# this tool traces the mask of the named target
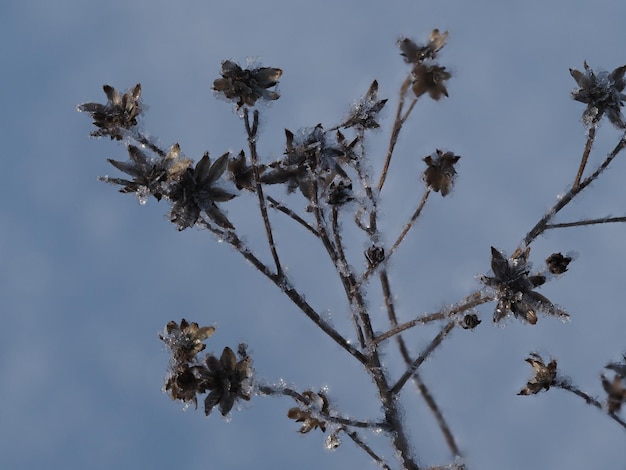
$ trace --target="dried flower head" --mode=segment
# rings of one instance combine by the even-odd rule
[[[209,415],[215,406],[219,406],[220,411],[223,416],[229,413],[237,400],[250,400],[250,381],[252,373],[249,356],[245,356],[238,361],[236,355],[230,348],[225,347],[219,359],[213,355],[208,355],[206,359],[206,367],[200,370],[200,374],[202,385],[205,389],[210,391],[205,400],[205,414]]]
[[[344,187],[351,180],[340,165],[350,160],[351,148],[345,146],[345,139],[336,141],[327,135],[321,124],[311,129],[302,129],[297,136],[289,130],[285,129],[286,141],[285,157],[281,160],[270,164],[270,169],[261,176],[261,181],[266,184],[278,184],[287,183],[287,190],[292,193],[297,187],[307,199],[312,200],[315,182],[320,190],[325,190],[338,175],[344,182]]]
[[[303,433],[307,433],[314,429],[319,428],[322,432],[326,432],[326,423],[322,416],[328,414],[329,410],[329,403],[327,398],[324,393],[316,393],[310,390],[301,393],[304,400],[299,407],[293,407],[288,410],[288,418],[303,423],[298,432]]]
[[[199,367],[190,365],[186,363],[179,363],[171,371],[166,380],[165,389],[173,400],[179,400],[188,403],[193,403],[197,409],[197,395],[205,392],[194,371]]]
[[[310,432],[311,430],[319,428],[322,432],[326,431],[326,422],[313,416],[312,412],[309,410],[303,410],[297,407],[293,407],[288,410],[288,418],[302,423],[301,428],[297,431],[304,434]]]
[[[146,196],[151,195],[159,200],[168,193],[170,185],[181,177],[185,170],[191,166],[192,161],[182,157],[179,145],[175,143],[165,156],[148,157],[142,150],[130,144],[127,149],[130,157],[130,161],[124,162],[108,159],[109,163],[119,170],[133,177],[132,181],[120,178],[101,177],[100,180],[109,183],[124,186],[119,192],[126,193],[136,193],[141,203],[145,201]]]
[[[434,59],[440,49],[444,47],[447,39],[448,33],[447,31],[440,33],[438,29],[434,29],[430,35],[428,44],[424,45],[425,46],[417,45],[413,40],[406,38],[402,38],[397,42],[406,63],[417,64],[427,59]]]
[[[179,324],[174,321],[170,321],[166,326],[164,334],[158,336],[165,344],[170,351],[175,362],[180,363],[193,361],[196,355],[205,349],[206,345],[202,342],[214,334],[215,328],[211,326],[199,327],[198,323],[194,322],[189,323],[184,317]]]
[[[370,86],[367,93],[354,105],[347,120],[342,126],[346,128],[353,127],[368,129],[379,128],[380,126],[377,120],[378,114],[384,107],[388,99],[378,100],[378,83],[375,79]]]
[[[418,98],[427,92],[433,100],[438,100],[443,96],[448,96],[448,93],[445,82],[451,78],[451,73],[434,61],[439,50],[445,45],[448,34],[447,32],[441,33],[436,29],[431,32],[428,44],[422,46],[407,38],[403,38],[397,42],[406,63],[413,64],[411,74],[412,82],[411,82],[413,93]]]
[[[580,87],[572,92],[572,98],[587,105],[582,117],[584,125],[590,128],[596,125],[604,114],[614,126],[620,129],[626,129],[626,122],[621,112],[621,108],[626,100],[626,96],[623,92],[626,85],[625,75],[626,71],[626,65],[616,68],[610,73],[604,71],[594,72],[585,61],[584,66],[584,72],[574,69],[570,69],[570,73]]]
[[[557,376],[557,364],[556,360],[552,360],[546,365],[541,357],[535,353],[531,353],[529,358],[525,359],[533,368],[534,376],[530,379],[526,385],[517,395],[525,395],[536,394],[545,388],[546,392],[551,386],[555,385]]]
[[[508,261],[503,254],[495,248],[491,247],[492,258],[491,265],[494,276],[481,276],[481,282],[495,290],[497,305],[494,312],[493,321],[498,322],[505,318],[510,311],[515,317],[520,318],[531,324],[537,323],[537,312],[539,311],[565,319],[569,317],[567,313],[553,304],[548,298],[532,290],[545,282],[545,276],[539,275],[529,276],[530,268],[528,258],[530,247],[523,251],[518,249]]]
[[[255,184],[253,167],[247,163],[247,161],[243,149],[238,155],[229,161],[228,168],[230,175],[236,187],[240,190],[245,189],[249,191],[255,191]],[[265,165],[259,165],[258,170],[259,174],[262,174],[265,170]]]
[[[435,153],[422,159],[427,164],[427,168],[423,174],[423,178],[429,188],[436,192],[441,192],[441,196],[446,196],[452,188],[457,173],[454,166],[461,157],[451,152],[444,152],[438,149]]]
[[[183,230],[194,225],[203,211],[213,222],[224,228],[230,229],[234,228],[228,218],[217,206],[216,202],[223,202],[233,199],[235,195],[223,189],[216,184],[225,171],[228,165],[229,153],[225,153],[212,164],[208,152],[198,161],[195,168],[187,168],[180,179],[173,184],[168,196],[174,203],[170,215],[171,221],[176,224],[179,230]]]
[[[258,99],[265,100],[277,100],[280,95],[275,91],[268,91],[268,89],[278,84],[278,80],[282,74],[282,70],[278,68],[267,67],[263,67],[251,69],[243,69],[233,61],[225,60],[222,64],[221,78],[216,79],[213,83],[213,89],[219,93],[221,93],[228,99],[236,102],[238,108],[245,106],[254,106]]]
[[[107,97],[107,104],[91,103],[86,103],[78,106],[79,111],[89,113],[94,120],[93,124],[100,129],[91,133],[92,136],[104,136],[108,135],[112,139],[121,140],[123,137],[123,129],[126,131],[137,124],[137,118],[143,109],[140,102],[141,90],[141,84],[136,85],[121,96],[116,89],[108,85],[103,85],[103,90]]]
[[[607,408],[610,413],[616,413],[620,411],[622,404],[626,403],[626,387],[622,384],[622,379],[619,375],[615,375],[612,382],[607,379],[604,375],[601,375],[602,386],[607,394]]]
[[[443,96],[449,97],[445,82],[451,78],[451,73],[444,68],[436,64],[429,64],[419,63],[413,66],[412,73],[413,80],[412,83],[412,89],[416,97],[419,97],[426,93],[434,100],[438,100]]]

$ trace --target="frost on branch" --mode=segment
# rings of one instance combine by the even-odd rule
[[[378,82],[374,80],[365,96],[354,105],[348,118],[341,127],[349,128],[354,127],[365,129],[372,129],[381,127],[377,121],[378,114],[387,103],[388,99],[378,100]]]
[[[433,414],[454,461],[444,468],[465,468],[454,435],[419,369],[455,328],[473,330],[482,323],[474,309],[485,303],[496,302],[493,320],[497,323],[512,315],[526,323],[537,324],[539,312],[565,319],[569,316],[536,289],[567,272],[573,257],[556,252],[548,257],[540,271],[531,273],[530,244],[546,230],[626,220],[621,217],[555,223],[555,215],[603,172],[626,144],[625,138],[589,176],[582,180],[599,119],[605,115],[619,130],[626,127],[621,111],[624,100],[626,65],[608,72],[594,72],[585,62],[584,71],[570,70],[579,87],[571,96],[588,106],[582,117],[590,132],[574,185],[537,222],[511,257],[491,247],[491,274],[481,276],[475,292],[448,308],[400,322],[396,310],[394,282],[388,272],[408,231],[414,226],[434,191],[445,197],[454,189],[460,155],[439,149],[423,158],[426,167],[421,175],[427,190],[393,244],[385,245],[383,188],[400,134],[422,95],[438,100],[447,95],[450,72],[437,61],[449,34],[435,29],[424,46],[404,37],[397,43],[409,69],[399,90],[395,119],[390,128],[387,149],[379,176],[372,173],[380,160],[370,160],[369,130],[381,127],[380,114],[389,101],[379,98],[379,83],[374,79],[366,92],[335,125],[307,127],[295,132],[285,129],[284,154],[272,161],[260,146],[258,129],[260,109],[249,109],[261,102],[279,99],[276,87],[283,70],[271,67],[244,68],[229,59],[221,63],[221,76],[212,82],[214,93],[234,103],[245,129],[244,151],[227,152],[213,162],[208,152],[196,163],[184,157],[177,143],[167,151],[137,130],[137,120],[142,111],[140,84],[123,94],[105,84],[106,104],[86,103],[77,108],[91,116],[97,129],[91,134],[124,141],[129,157],[128,161],[108,160],[124,177],[102,177],[125,193],[135,193],[142,203],[150,196],[171,203],[170,219],[180,231],[198,225],[217,236],[290,299],[307,318],[372,378],[381,404],[374,419],[357,419],[330,408],[327,392],[298,391],[293,387],[261,385],[253,370],[245,344],[199,357],[214,329],[185,321],[169,322],[160,338],[172,354],[164,388],[172,399],[195,405],[202,399],[207,416],[216,408],[227,416],[238,402],[250,400],[253,394],[291,397],[295,402],[286,416],[299,424],[299,433],[308,434],[317,429],[327,434],[326,447],[337,448],[341,432],[383,468],[391,467],[367,441],[367,436],[382,434],[388,439],[399,465],[406,469],[433,468],[420,465],[407,430],[400,402],[400,392],[411,379]],[[340,330],[306,298],[317,286],[296,287],[275,231],[274,217],[286,217],[306,232],[302,242],[307,251],[311,243],[319,242],[331,261],[345,294],[353,332]],[[612,363],[605,366],[616,373],[612,380],[601,375],[607,403],[594,399],[558,375],[556,360],[546,363],[535,353],[526,359],[534,372],[519,395],[532,395],[553,387],[569,391],[607,413],[626,428],[626,423],[616,416],[626,399],[626,363]],[[245,234],[233,225],[223,205],[238,195],[234,188],[257,195],[240,202],[256,201],[264,230]],[[405,341],[417,326],[443,321],[447,322],[419,354]],[[307,201],[307,216],[291,206],[292,196],[278,202],[268,185],[282,185],[288,193],[299,191]],[[393,347],[388,340],[394,337],[405,365],[403,373],[396,374],[381,346]],[[386,315],[371,307],[371,291],[378,276]],[[266,238],[266,244],[247,244],[248,237]],[[354,227],[362,237],[359,244],[349,237]]]

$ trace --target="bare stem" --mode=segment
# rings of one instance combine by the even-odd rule
[[[314,308],[309,305],[301,294],[291,286],[285,275],[273,273],[268,266],[258,259],[238,237],[233,231],[223,231],[214,227],[204,219],[199,219],[197,222],[219,236],[232,246],[262,274],[275,284],[310,320],[339,345],[362,364],[367,364],[368,360],[363,354],[350,343],[317,313]]]
[[[293,211],[272,197],[267,194],[266,198],[269,203],[271,207],[287,215],[310,232],[317,238],[320,238],[319,232],[314,228],[306,221]]]
[[[604,217],[606,218],[590,219],[582,220],[573,222],[563,223],[548,224],[545,226],[545,230],[581,226],[610,223],[621,223],[626,222],[626,217]]]
[[[413,375],[412,379],[429,408],[433,414],[444,436],[444,438],[450,450],[454,456],[460,456],[460,451],[457,445],[454,437],[440,409],[428,388],[422,380],[417,370]],[[396,327],[398,323],[389,281],[386,269],[381,269],[380,274],[381,286],[383,291],[389,319],[391,326]],[[400,352],[406,365],[410,366],[413,361],[407,347],[402,335],[398,334],[396,338]]]
[[[448,335],[455,325],[455,321],[449,321],[446,325],[430,343],[424,350],[413,362],[397,382],[390,390],[393,395],[397,395],[401,390],[409,379],[426,359],[442,342],[444,338]]]
[[[595,124],[597,124],[597,118],[594,118],[592,125],[589,130],[586,143],[581,159],[580,165],[572,187],[575,188],[578,186],[582,178],[588,159],[595,138],[596,130]]]
[[[262,187],[260,180],[258,166],[258,158],[256,145],[256,141],[258,126],[258,120],[259,114],[257,109],[253,114],[253,123],[251,127],[250,124],[248,109],[244,108],[244,118],[245,128],[247,133],[253,173],[255,182],[256,193],[258,198],[260,211],[264,222],[266,234],[272,256],[274,260],[277,272],[280,277],[283,273],[282,268],[274,241],[272,229],[270,223]]]
[[[398,247],[405,237],[409,231],[414,225],[422,210],[431,192],[431,189],[426,189],[418,206],[408,222],[407,222],[398,238],[392,246],[388,253],[386,255],[387,260]]]
[[[361,164],[362,158],[357,158],[354,163],[355,168],[361,184],[365,191],[366,195],[372,206],[369,215],[369,224],[367,227],[363,227],[360,221],[360,214],[358,211],[355,220],[358,226],[366,231],[370,235],[377,233],[377,201],[367,174],[363,170]],[[364,154],[364,147],[365,133],[363,128],[358,131],[358,141],[361,154]]]
[[[565,380],[558,380],[554,385],[559,388],[566,390],[584,399],[586,403],[591,405],[607,413],[609,417],[610,417],[626,429],[626,422],[619,417],[614,413],[612,413],[605,409],[600,402],[567,381]]]
[[[373,451],[358,435],[355,431],[349,431],[343,428],[343,430],[353,441],[358,446],[362,449],[382,468],[386,470],[391,470],[390,466],[384,462],[384,460]]]
[[[345,293],[351,308],[351,314],[354,327],[361,347],[365,349],[366,343],[366,335],[363,330],[364,326],[361,322],[355,309],[354,294],[355,296],[354,284],[351,280],[352,276],[345,258],[342,259],[340,255],[343,252],[342,247],[338,247],[334,245],[330,238],[324,213],[320,205],[318,198],[318,187],[315,179],[313,182],[313,210],[316,217],[317,225],[317,230],[320,235],[320,239],[333,263],[344,288]],[[335,240],[341,243],[336,225],[336,219],[333,224],[335,230]]]
[[[360,420],[349,418],[334,414],[321,412],[320,415],[327,421],[347,426],[366,429],[387,429],[386,423],[382,422],[376,422]],[[275,396],[288,396],[301,403],[306,405],[310,404],[311,400],[297,391],[288,387],[284,387],[273,385],[259,385],[257,388],[258,392],[264,395]]]
[[[401,87],[400,96],[394,124],[392,130],[386,158],[379,182],[377,187],[379,192],[381,191],[386,179],[390,163],[397,140],[403,125],[413,109],[418,99],[414,97],[406,112],[403,116],[403,111],[406,95],[411,83],[411,75],[408,75]]]
[[[607,156],[600,166],[589,176],[574,187],[573,187],[553,205],[533,228],[528,232],[523,241],[524,246],[527,246],[546,230],[547,225],[558,212],[562,209],[579,193],[583,190],[601,174],[609,165],[612,161],[626,145],[626,136],[622,136],[622,138],[611,152]]]
[[[401,243],[409,231],[414,225],[421,212],[423,209],[431,191],[430,189],[427,189],[423,195],[421,200],[413,215],[404,227],[401,233],[390,249],[385,255],[387,261]],[[358,284],[360,285],[366,281],[376,269],[377,265],[370,265],[358,280]]]
[[[139,143],[147,147],[161,157],[166,157],[166,152],[154,143],[147,137],[140,132],[136,131],[131,133],[132,138],[133,138]]]
[[[450,317],[454,315],[465,311],[477,306],[494,300],[494,296],[483,295],[479,292],[468,297],[472,299],[447,311],[441,311],[434,313],[425,315],[418,317],[413,320],[400,324],[386,332],[376,337],[375,342],[378,344],[385,340],[406,330],[414,327],[419,324],[424,324]]]

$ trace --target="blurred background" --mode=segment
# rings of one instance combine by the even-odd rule
[[[445,199],[434,193],[415,227],[390,263],[390,276],[401,321],[450,306],[481,286],[475,277],[490,270],[490,245],[510,255],[526,233],[573,181],[586,138],[580,118],[585,106],[570,99],[576,85],[567,68],[590,67],[611,70],[626,63],[625,3],[617,0],[502,3],[496,0],[257,2],[141,1],[11,0],[0,3],[0,41],[4,195],[0,210],[0,299],[3,339],[0,343],[0,452],[3,468],[107,469],[112,468],[269,469],[376,468],[372,460],[348,440],[334,452],[326,451],[321,431],[302,436],[286,416],[291,400],[257,397],[232,412],[230,419],[184,408],[161,391],[169,359],[157,336],[168,321],[184,318],[217,327],[207,352],[247,342],[259,377],[272,384],[281,381],[301,389],[326,387],[335,406],[351,416],[375,419],[379,411],[372,384],[350,359],[232,249],[198,228],[179,233],[167,220],[167,205],[153,200],[141,207],[135,198],[96,180],[99,175],[118,175],[105,158],[127,159],[125,148],[107,139],[90,140],[91,119],[75,111],[80,102],[105,102],[103,83],[124,91],[140,81],[147,110],[142,119],[144,131],[166,148],[178,141],[186,156],[198,160],[207,149],[214,157],[246,147],[242,124],[231,104],[216,99],[210,88],[223,60],[257,58],[262,65],[282,68],[281,99],[262,108],[259,148],[265,161],[279,159],[284,149],[284,128],[337,125],[374,79],[379,80],[381,98],[390,98],[379,129],[367,140],[372,175],[381,170],[400,85],[408,71],[394,42],[403,35],[424,43],[433,27],[451,33],[438,61],[452,71],[448,98],[437,102],[422,97],[402,133],[383,194],[381,226],[390,245],[421,199],[423,158],[438,148],[461,154],[455,191]],[[552,252],[579,254],[567,274],[540,291],[571,314],[570,323],[542,316],[535,327],[511,320],[503,327],[491,324],[492,303],[477,311],[484,322],[474,331],[456,330],[419,370],[453,429],[470,469],[530,468],[609,469],[625,462],[624,429],[575,396],[556,389],[530,398],[516,395],[532,374],[524,359],[533,351],[558,359],[559,370],[591,395],[604,400],[599,376],[605,363],[619,360],[626,349],[626,317],[623,307],[626,226],[616,225],[551,231],[534,243],[531,258],[537,269]],[[279,246],[295,286],[342,332],[349,332],[348,311],[330,265],[313,239],[280,214],[272,214]],[[559,221],[625,214],[624,155],[560,215]],[[424,467],[450,462],[438,428],[411,383],[403,393],[407,423]],[[255,200],[245,195],[223,206],[261,258],[270,261]],[[589,164],[597,166],[621,135],[603,121]],[[422,351],[439,328],[417,329],[406,337],[413,355]],[[363,270],[366,241],[354,236],[348,246],[355,267]],[[376,284],[372,284],[371,310],[383,329],[386,316]],[[385,352],[391,374],[402,374],[394,344]],[[391,451],[373,435],[367,441],[395,465]],[[283,188],[272,188],[274,197],[286,198]]]

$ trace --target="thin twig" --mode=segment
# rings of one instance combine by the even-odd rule
[[[391,470],[390,466],[384,462],[384,460],[373,451],[358,435],[355,431],[349,431],[345,429],[343,431],[362,449],[369,455],[373,458],[376,463],[382,468],[386,470]]]
[[[214,227],[207,221],[201,218],[197,222],[211,231],[232,246],[262,274],[275,284],[294,304],[328,336],[362,364],[368,364],[368,359],[328,323],[308,304],[304,298],[297,290],[293,288],[284,274],[280,275],[272,272],[269,267],[257,258],[249,249],[237,236],[233,231],[223,231]]]
[[[367,198],[371,202],[371,207],[369,217],[369,225],[364,228],[360,220],[360,214],[359,210],[355,216],[355,221],[358,227],[362,229],[371,235],[377,233],[377,200],[372,189],[372,185],[366,172],[364,172],[360,162],[365,158],[361,158],[365,152],[364,146],[365,132],[363,128],[360,128],[357,135],[361,155],[354,160],[354,167],[356,171]],[[363,207],[361,209],[366,210]]]
[[[422,380],[418,372],[414,372],[412,379],[429,408],[437,421],[446,442],[453,456],[460,456],[460,452],[455,439],[440,409],[428,388]],[[383,293],[390,323],[392,327],[396,327],[398,323],[394,305],[388,276],[386,270],[382,269],[379,274]],[[406,365],[409,366],[413,362],[403,337],[399,334],[396,338],[400,352]]]
[[[378,344],[387,339],[419,324],[424,324],[450,317],[463,312],[477,306],[494,300],[494,297],[489,295],[482,296],[479,291],[478,295],[474,294],[469,296],[470,300],[462,304],[458,305],[447,311],[441,311],[434,313],[421,316],[407,322],[403,323],[376,337],[375,343]]]
[[[589,176],[580,182],[577,186],[572,188],[553,205],[527,234],[524,238],[523,245],[527,246],[547,229],[546,227],[552,218],[562,209],[579,193],[583,190],[601,174],[609,165],[612,161],[626,145],[626,135],[624,135],[615,147],[607,156],[600,166]]]
[[[626,217],[604,217],[606,218],[593,219],[589,219],[572,222],[564,223],[547,224],[544,229],[547,230],[559,228],[563,228],[589,225],[609,223],[619,223],[626,222]]]
[[[594,142],[596,131],[596,125],[598,121],[597,116],[593,121],[592,126],[589,130],[587,139],[577,174],[572,187],[575,188],[579,185],[580,181],[582,178],[588,159],[591,150]]]
[[[287,207],[272,197],[266,194],[266,198],[269,203],[271,207],[287,215],[306,229],[312,233],[315,237],[319,238],[319,232],[314,228],[307,222],[297,214]]]
[[[414,213],[407,224],[405,224],[401,233],[390,249],[385,255],[385,260],[388,260],[398,247],[409,231],[414,225],[421,212],[423,209],[431,191],[430,189],[427,189],[422,197],[422,199],[419,204]],[[362,285],[371,275],[379,265],[370,264],[364,273],[360,277],[358,280],[358,286]]]
[[[424,207],[427,200],[431,192],[431,191],[428,187],[423,195],[421,200],[418,206],[413,214],[410,219],[404,227],[401,233],[386,255],[387,260],[390,257],[400,244],[409,231],[414,225],[416,221]]]
[[[395,120],[393,125],[386,157],[384,165],[377,188],[379,192],[381,191],[386,179],[390,163],[397,140],[403,125],[413,109],[418,99],[414,97],[407,111],[404,115],[402,113],[406,95],[412,79],[410,74],[401,85],[400,96]]]
[[[432,352],[441,344],[443,340],[455,326],[455,321],[449,321],[446,325],[433,339],[423,351],[413,362],[397,382],[390,390],[393,395],[397,395],[409,379]]]
[[[161,157],[165,157],[167,154],[166,152],[154,143],[150,141],[148,137],[144,136],[141,132],[136,131],[131,133],[132,138],[133,138],[138,142],[143,145],[147,147]]]
[[[570,383],[566,380],[558,380],[554,385],[559,388],[569,391],[582,398],[589,404],[607,413],[607,415],[626,429],[626,422],[619,417],[614,413],[612,413],[605,409],[600,402],[584,392],[579,389],[575,386]]]
[[[256,146],[256,141],[258,126],[259,114],[257,109],[253,114],[253,123],[250,127],[248,108],[244,108],[244,120],[251,157],[252,168],[255,182],[255,188],[258,198],[260,211],[264,222],[266,234],[272,256],[273,257],[278,275],[281,276],[283,272],[273,236],[273,232],[270,223],[262,187],[259,175],[258,162],[258,158]]]
[[[374,422],[354,419],[334,414],[321,412],[320,415],[322,417],[327,421],[347,426],[366,429],[387,429],[386,423],[382,422]],[[259,385],[257,388],[258,392],[265,395],[276,396],[288,396],[305,405],[309,405],[311,402],[310,398],[309,398],[295,390],[287,387],[264,385]]]
[[[340,259],[339,250],[331,241],[324,213],[320,205],[318,194],[319,189],[315,178],[312,185],[313,187],[312,195],[313,199],[313,209],[318,227],[319,237],[333,263],[343,285],[346,296],[351,307],[351,314],[354,327],[360,344],[362,348],[366,347],[365,334],[363,330],[364,325],[362,325],[357,314],[354,309],[354,285],[350,279],[349,267],[346,261]],[[336,240],[339,234],[335,234]]]

